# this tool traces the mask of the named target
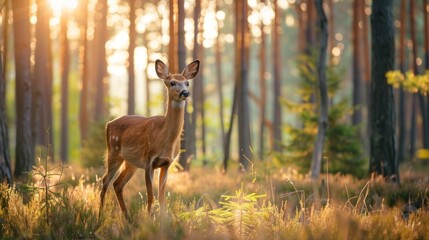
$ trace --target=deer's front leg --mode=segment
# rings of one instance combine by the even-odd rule
[[[160,212],[163,213],[164,213],[165,209],[165,189],[168,176],[168,167],[170,166],[165,166],[160,169],[159,178],[159,193],[158,197],[160,205]]]
[[[153,188],[152,186],[154,169],[151,167],[149,167],[149,168],[145,170],[145,178],[147,193],[148,198],[148,202],[147,209],[149,214],[150,214],[152,205],[153,203],[154,196],[153,192]]]

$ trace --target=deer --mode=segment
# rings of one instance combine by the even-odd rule
[[[174,160],[178,157],[180,149],[180,140],[184,122],[184,115],[186,100],[190,95],[189,86],[189,81],[196,77],[199,71],[200,61],[196,60],[187,65],[181,74],[171,74],[167,65],[158,59],[155,63],[155,70],[158,77],[162,80],[167,91],[166,99],[167,97],[166,113],[162,115],[147,117],[136,115],[126,115],[115,119],[107,123],[105,129],[105,133],[107,149],[105,159],[105,172],[102,178],[101,186],[99,215],[101,216],[104,203],[105,195],[111,182],[118,171],[120,172],[113,184],[114,191],[122,212],[128,220],[129,218],[123,197],[123,190],[138,168],[144,169],[145,175],[145,182],[147,193],[147,210],[150,215],[154,199],[153,186],[152,187],[154,170],[159,168],[159,184],[158,199],[161,213],[165,211],[165,191],[169,167]]]

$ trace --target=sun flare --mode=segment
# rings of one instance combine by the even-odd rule
[[[72,10],[76,9],[78,4],[78,0],[48,0],[49,4],[51,7],[53,11],[53,14],[58,16],[62,14],[61,13],[63,9]]]

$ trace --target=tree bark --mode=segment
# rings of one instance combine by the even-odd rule
[[[68,113],[68,93],[69,89],[68,84],[69,80],[68,79],[70,64],[70,58],[69,41],[67,36],[68,14],[67,10],[63,10],[61,18],[61,37],[60,35],[61,42],[61,142],[60,155],[62,162],[68,162],[68,132],[69,128]]]
[[[411,93],[411,117],[410,122],[411,126],[410,133],[410,150],[409,148],[410,153],[409,154],[411,159],[415,158],[414,157],[416,146],[416,136],[417,122],[416,124],[417,116],[417,94],[415,93]],[[412,60],[411,63],[414,74],[418,74],[418,68],[416,60],[417,52],[416,44],[415,23],[414,15],[415,13],[415,6],[414,1],[410,1],[409,10],[410,31],[411,43],[412,41],[411,56]]]
[[[370,168],[369,170],[371,174],[381,175],[394,181],[399,181],[399,176],[397,160],[395,156],[395,139],[393,95],[392,85],[387,84],[385,73],[393,69],[395,52],[394,45],[394,31],[392,11],[392,0],[379,0],[372,3],[371,27],[372,39],[372,70],[371,93],[371,120],[370,153]]]
[[[13,16],[13,27],[15,39],[14,49],[15,53],[16,87],[16,161],[14,174],[17,177],[21,176],[27,172],[31,171],[34,163],[34,153],[32,139],[31,110],[31,70],[30,59],[31,55],[30,40],[29,2],[28,0],[16,0],[12,2]]]
[[[87,140],[88,136],[89,123],[88,108],[88,100],[89,102],[88,95],[89,91],[88,86],[89,88],[88,67],[88,42],[87,38],[88,24],[88,0],[82,0],[81,2],[83,10],[82,20],[83,26],[80,30],[81,32],[81,42],[80,51],[79,56],[80,54],[81,72],[81,83],[82,85],[80,97],[79,122],[81,138],[81,145]]]
[[[406,95],[404,89],[400,88],[398,89],[399,95],[399,100],[397,118],[398,116],[398,154],[397,158],[399,163],[405,161],[406,155],[406,116],[405,112],[406,112],[405,106],[406,100]],[[401,26],[400,25],[399,48],[399,68],[402,73],[405,74],[405,58],[404,53],[405,49],[406,17],[406,0],[401,0],[400,16],[400,20]]]
[[[105,44],[107,39],[107,15],[108,9],[107,0],[98,0],[96,7],[95,23],[94,36],[94,42],[96,57],[95,81],[95,99],[94,120],[98,122],[102,121],[106,116],[105,89],[105,85],[104,80],[106,76],[106,69],[107,65],[106,60]]]
[[[129,53],[128,62],[128,115],[132,115],[135,114],[135,83],[134,60],[134,52],[136,44],[135,42],[136,40],[136,36],[135,23],[136,19],[135,8],[135,0],[129,0],[129,4],[130,8],[129,17],[130,24],[129,29],[129,40],[128,55]]]
[[[37,0],[37,12],[36,39],[35,59],[32,102],[33,143],[35,147],[37,144],[45,146],[53,143],[52,139],[53,139],[52,125],[53,121],[52,116],[52,83],[53,79],[52,68],[52,62],[51,45],[49,19],[50,14],[49,6],[46,0]]]
[[[178,60],[179,71],[182,71],[186,66],[186,57],[185,38],[184,23],[185,17],[184,0],[178,0],[178,38],[177,40],[178,44],[177,48]],[[180,165],[182,166],[185,171],[188,171],[190,166],[190,158],[192,155],[191,151],[192,147],[186,144],[190,142],[186,140],[192,133],[190,132],[191,128],[191,122],[190,115],[188,111],[188,102],[185,106],[184,123],[184,131],[181,141],[181,146],[182,150],[180,154],[179,161]]]
[[[223,82],[222,71],[223,73],[221,61],[222,55],[221,57],[222,48],[219,36],[216,40],[215,52],[216,72],[216,80],[218,93],[219,103],[219,113],[221,129],[221,139],[222,149],[224,153],[225,151],[225,129],[224,119],[223,88]],[[221,32],[221,21],[217,18],[218,24],[218,37]],[[216,12],[220,11],[219,10],[219,2],[216,1]]]
[[[274,109],[273,111],[274,117],[273,115],[274,137],[274,141],[273,151],[280,152],[282,148],[282,113],[281,108],[282,110],[281,103],[281,72],[280,68],[281,68],[280,64],[281,60],[281,48],[280,35],[279,31],[281,30],[280,21],[280,15],[277,0],[274,0],[273,4],[274,6],[274,12],[273,37],[273,49],[274,71],[274,79],[273,90],[274,96],[273,101],[274,101],[273,105]]]
[[[318,16],[318,21],[320,41],[320,47],[317,66],[317,71],[320,99],[320,114],[318,120],[318,130],[312,159],[311,170],[311,175],[312,179],[317,179],[320,175],[323,155],[325,138],[328,127],[328,91],[326,75],[327,42],[328,38],[327,19],[323,9],[323,0],[317,0],[315,3]]]
[[[248,170],[249,163],[253,158],[251,149],[250,122],[250,118],[248,102],[248,64],[250,40],[247,18],[248,14],[248,9],[247,2],[243,0],[240,0],[235,2],[236,10],[236,19],[238,23],[237,40],[236,70],[236,83],[238,83],[238,100],[237,105],[239,113],[238,118],[239,151],[239,162],[244,170]]]
[[[420,94],[420,98],[422,103],[421,108],[422,115],[423,119],[423,148],[428,149],[429,149],[429,96]],[[423,0],[423,7],[422,5],[424,20],[424,54],[425,70],[428,71],[429,69],[429,38],[428,17],[428,7],[427,0]]]
[[[177,4],[177,0],[170,0],[169,3],[169,9],[170,13],[169,18],[169,34],[170,38],[169,51],[168,57],[169,55],[169,68],[171,72],[179,72],[178,66],[178,62],[177,49],[176,51],[177,45],[177,41],[176,37],[177,33],[175,18],[176,19],[178,14],[177,11],[178,11]]]
[[[266,88],[266,78],[265,76],[267,71],[266,60],[266,36],[264,30],[265,25],[261,21],[261,36],[260,51],[259,55],[260,59],[260,83],[260,118],[259,141],[259,159],[263,161],[265,154],[265,131],[266,111],[266,101],[267,97]]]
[[[361,65],[361,53],[360,44],[362,39],[361,34],[361,30],[359,26],[360,22],[360,13],[361,7],[359,6],[363,3],[362,0],[354,0],[353,9],[353,22],[352,26],[353,32],[352,31],[353,51],[352,63],[353,69],[353,105],[354,109],[352,117],[352,124],[355,126],[360,125],[362,121],[362,79],[361,75],[362,71]]]
[[[0,184],[6,181],[10,187],[13,183],[12,171],[10,162],[9,143],[8,128],[7,124],[6,107],[6,80],[3,73],[3,57],[0,48]],[[4,17],[2,21],[5,21]],[[7,7],[6,10],[7,12]]]

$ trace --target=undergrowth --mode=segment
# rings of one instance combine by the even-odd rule
[[[98,219],[99,199],[99,181],[92,181],[88,175],[98,175],[93,172],[76,179],[70,178],[72,169],[63,167],[49,168],[45,165],[34,169],[32,182],[25,184],[17,184],[10,188],[4,184],[0,188],[0,239],[90,239],[94,238],[109,239],[429,239],[429,215],[427,209],[427,204],[429,197],[427,180],[399,185],[392,185],[380,179],[358,180],[350,176],[326,175],[321,182],[311,182],[305,175],[301,175],[287,169],[280,169],[259,174],[247,174],[232,172],[225,175],[209,169],[195,168],[189,173],[172,173],[168,183],[167,212],[166,216],[159,216],[157,203],[153,213],[149,214],[145,211],[146,205],[146,197],[143,179],[137,175],[124,190],[126,202],[132,219],[128,222],[122,215],[115,199],[113,191],[109,190],[103,214]],[[258,170],[264,166],[254,166]]]

